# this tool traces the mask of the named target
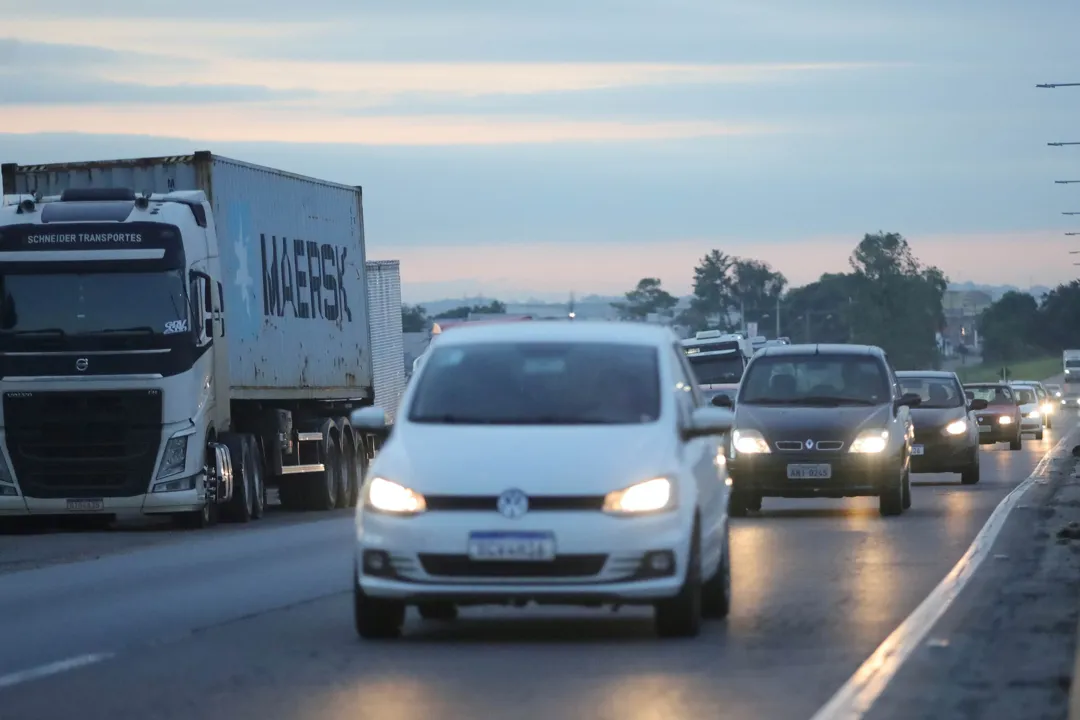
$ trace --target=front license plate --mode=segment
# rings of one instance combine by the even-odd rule
[[[67,499],[66,506],[68,511],[81,512],[95,512],[104,510],[104,501],[101,499]]]
[[[831,478],[831,465],[827,463],[823,464],[789,464],[787,467],[787,475],[788,479],[798,480],[807,479],[827,479]]]
[[[924,455],[924,445],[913,445],[911,449],[911,455],[915,456],[919,456]]]
[[[990,432],[992,431],[992,427],[987,425],[980,425],[979,428],[979,432],[981,433]]]
[[[555,558],[556,546],[554,534],[546,532],[475,532],[470,534],[468,551],[470,559],[480,561],[515,560],[536,561],[550,561]]]

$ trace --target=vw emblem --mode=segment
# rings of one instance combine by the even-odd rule
[[[79,358],[76,362],[76,369],[79,371],[86,371],[88,367],[88,358]]]
[[[806,450],[812,450],[814,446],[814,443],[812,439],[807,439],[805,442],[804,447],[805,445]]]
[[[505,490],[498,498],[497,503],[497,509],[499,513],[508,518],[513,519],[519,518],[523,516],[528,512],[529,504],[528,498],[525,493],[517,489]]]

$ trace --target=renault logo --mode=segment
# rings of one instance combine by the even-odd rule
[[[88,358],[79,358],[76,362],[76,369],[81,372],[87,370],[88,366]]]
[[[497,499],[497,509],[499,513],[508,518],[513,519],[519,518],[523,516],[528,512],[529,506],[528,498],[523,491],[516,489],[510,489],[503,492]]]
[[[806,450],[812,450],[814,446],[814,444],[813,440],[809,439],[807,439],[804,444]]]

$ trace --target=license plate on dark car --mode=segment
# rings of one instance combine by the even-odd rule
[[[789,464],[787,467],[787,478],[794,480],[821,479],[827,479],[831,478],[831,464],[825,463],[820,464]]]

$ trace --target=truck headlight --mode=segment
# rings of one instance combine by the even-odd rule
[[[159,479],[167,477],[183,472],[186,466],[186,459],[189,435],[171,437],[166,444],[157,478]]]
[[[849,452],[860,454],[874,454],[883,452],[886,448],[889,434],[887,430],[870,430],[861,432],[852,444]]]
[[[426,511],[426,501],[423,495],[397,483],[376,476],[368,483],[365,493],[365,506],[378,512],[402,515],[409,515],[421,513]]]
[[[673,506],[673,487],[671,481],[666,478],[656,478],[635,484],[622,490],[609,493],[605,498],[603,509],[605,512],[619,514],[638,514],[658,511],[668,509]]]

